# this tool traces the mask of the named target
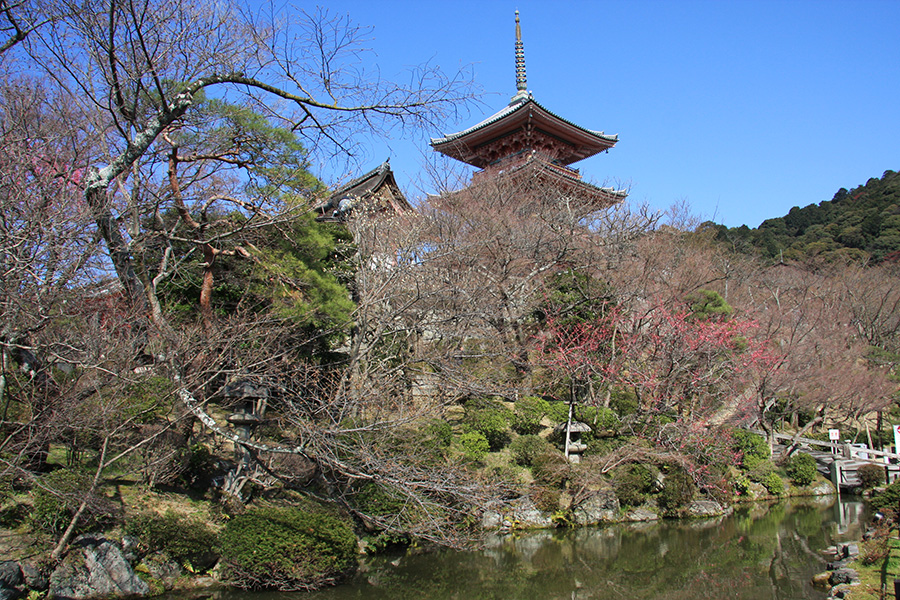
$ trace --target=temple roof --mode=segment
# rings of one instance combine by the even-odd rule
[[[317,206],[315,210],[319,212],[318,220],[329,220],[333,219],[342,199],[348,198],[352,199],[352,206],[362,205],[368,209],[372,209],[378,212],[391,211],[398,213],[411,211],[412,207],[406,199],[396,182],[389,160],[386,161],[374,169],[337,188],[332,192],[327,201]]]
[[[566,150],[555,158],[560,164],[570,164],[613,147],[618,140],[618,135],[608,135],[581,127],[559,116],[538,103],[530,93],[517,95],[508,106],[474,126],[462,131],[431,140],[431,146],[441,153],[479,168],[486,168],[492,161],[479,150],[494,142],[519,132],[531,137],[534,133],[542,133],[559,141]],[[523,148],[529,147],[525,141]]]

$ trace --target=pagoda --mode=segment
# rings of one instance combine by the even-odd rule
[[[431,140],[431,145],[436,151],[480,169],[473,176],[473,183],[488,177],[520,177],[562,190],[565,194],[585,199],[599,209],[621,202],[627,195],[624,190],[596,186],[582,180],[580,172],[568,165],[612,148],[618,142],[618,136],[583,128],[557,115],[538,103],[527,89],[527,83],[524,52],[518,11],[516,11],[516,34],[515,51],[517,92],[506,107],[474,126],[462,131]]]

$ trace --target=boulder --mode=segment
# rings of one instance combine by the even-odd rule
[[[825,571],[812,576],[812,585],[820,587],[829,587],[832,585],[828,582],[830,581],[831,573],[830,571]]]
[[[85,535],[75,541],[61,565],[51,574],[48,598],[64,598],[75,600],[100,599],[147,595],[150,591],[149,586],[137,576],[130,564],[125,558],[119,546],[101,537]]]
[[[138,566],[137,570],[148,575],[154,585],[156,582],[165,590],[170,590],[175,586],[176,580],[184,574],[184,570],[180,564],[172,559],[164,552],[155,552],[146,556]]]
[[[24,563],[20,565],[25,581],[25,585],[29,590],[42,591],[46,591],[49,586],[48,570],[32,564]]]
[[[16,600],[24,594],[19,590],[17,588],[7,587],[0,585],[0,600]]]
[[[514,501],[511,506],[511,510],[504,515],[503,526],[513,528],[521,528],[532,529],[551,528],[555,526],[550,515],[541,511],[536,507],[531,499],[527,497],[523,497]]]
[[[485,510],[482,516],[482,528],[489,530],[499,529],[503,523],[503,517],[499,512],[492,510]]]
[[[645,508],[640,507],[628,511],[625,515],[625,521],[642,522],[659,520],[659,514]]]
[[[686,511],[687,515],[693,518],[702,518],[720,516],[727,513],[729,511],[716,501],[706,500],[693,501],[693,502],[687,506]]]
[[[19,562],[12,560],[8,560],[0,562],[0,587],[13,588],[20,586],[24,581],[22,572]]]
[[[574,513],[575,522],[579,525],[593,525],[605,522],[615,521],[620,511],[620,506],[617,498],[613,490],[602,490],[584,501],[575,508]]]
[[[852,542],[847,544],[842,547],[842,555],[847,558],[852,559],[856,559],[859,555],[859,548],[857,543]]]
[[[523,497],[507,504],[493,505],[491,510],[485,510],[482,516],[482,528],[487,529],[536,529],[551,528],[555,526],[550,514],[540,511],[529,497]]]
[[[808,489],[808,493],[815,496],[827,496],[834,495],[837,493],[833,484],[829,480],[820,479],[811,485]]]
[[[841,568],[832,572],[829,581],[832,586],[855,583],[859,581],[858,573],[855,570],[847,568]]]

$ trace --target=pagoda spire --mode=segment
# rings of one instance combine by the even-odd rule
[[[514,102],[527,98],[527,81],[524,50],[524,46],[522,40],[519,12],[517,9],[515,13],[516,31],[515,53],[516,73],[516,84],[517,94],[511,99]]]

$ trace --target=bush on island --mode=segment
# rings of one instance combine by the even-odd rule
[[[771,494],[775,496],[782,496],[785,492],[785,487],[783,481],[777,472],[772,471],[762,478],[760,482],[768,491]]]
[[[219,536],[225,577],[231,584],[244,589],[275,589],[283,591],[300,591],[312,590],[335,583],[355,566],[357,543],[351,525],[336,516],[319,513],[296,507],[263,507],[252,508],[230,520]]]
[[[163,551],[180,564],[187,564],[194,568],[208,568],[214,563],[217,547],[217,534],[203,522],[195,518],[182,516],[170,511],[162,515],[154,513],[145,513],[134,516],[125,523],[124,532],[138,538],[144,549],[149,552]]]

